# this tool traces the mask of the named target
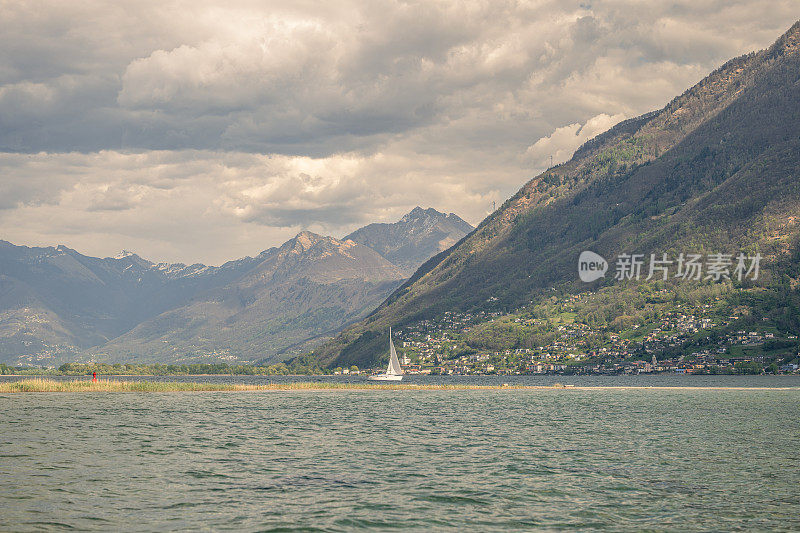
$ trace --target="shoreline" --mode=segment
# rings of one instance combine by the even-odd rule
[[[124,374],[102,373],[102,377],[146,377],[150,378],[177,377],[212,377],[216,376],[233,377],[262,377],[266,378],[279,377],[298,377],[317,378],[322,377],[341,378],[349,375],[323,374],[255,374],[233,373],[220,373],[204,374],[200,373],[186,374],[146,374],[128,373]],[[458,378],[465,377],[473,378],[478,377],[492,377],[505,376],[509,377],[532,376],[541,377],[546,376],[559,377],[594,377],[601,378],[626,376],[627,374],[512,374],[444,374],[434,375],[405,373],[409,376],[452,377]],[[775,374],[737,374],[733,373],[709,374],[695,373],[677,374],[673,372],[655,372],[647,374],[629,374],[642,377],[665,376],[684,378],[697,377],[724,377],[763,376],[776,377],[799,376],[799,373]],[[45,379],[70,377],[77,378],[91,378],[91,373],[85,374],[56,374],[0,374],[0,377],[14,377],[34,379]],[[361,373],[363,374],[348,374],[352,377],[367,377],[372,374]]]
[[[800,387],[684,386],[581,386],[560,384],[546,385],[455,385],[433,384],[427,385],[394,383],[390,384],[376,383],[334,383],[312,382],[276,383],[258,385],[185,382],[130,381],[114,380],[101,380],[95,383],[89,380],[22,379],[22,380],[0,383],[0,394],[78,392],[247,392],[270,391],[320,391],[355,390],[359,391],[390,390],[426,391],[495,390],[559,390],[598,391],[602,390],[617,391],[637,390],[676,391],[707,390],[728,391],[800,391]]]

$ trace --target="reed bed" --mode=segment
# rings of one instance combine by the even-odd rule
[[[223,392],[317,390],[473,390],[641,390],[697,391],[702,390],[739,390],[800,391],[800,387],[681,386],[575,386],[556,383],[552,385],[458,385],[391,383],[335,383],[313,382],[274,383],[262,385],[183,382],[128,381],[100,380],[95,383],[87,379],[65,381],[37,378],[0,383],[0,394],[34,392],[32,393],[85,392],[141,392],[145,393],[194,392]]]
[[[260,385],[183,382],[169,382],[100,380],[96,383],[89,380],[71,380],[67,381],[47,379],[25,379],[17,381],[0,383],[0,393],[41,392],[195,392],[212,391],[227,392],[250,391],[310,390],[450,390],[558,388],[560,387],[540,387],[504,385],[490,386],[466,385],[441,385],[437,384],[425,385],[394,383],[332,383],[310,382],[277,383]]]

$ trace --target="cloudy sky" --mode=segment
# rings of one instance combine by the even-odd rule
[[[766,47],[800,17],[797,0],[565,1],[400,2],[386,1],[179,1],[51,2],[0,0],[0,239],[27,245],[66,245],[91,255],[113,255],[125,247],[153,260],[218,263],[277,245],[304,228],[338,237],[357,227],[373,221],[394,221],[416,205],[456,213],[475,225],[486,215],[493,200],[499,204],[550,163],[564,161],[583,142],[621,120],[660,107],[731,57]]]

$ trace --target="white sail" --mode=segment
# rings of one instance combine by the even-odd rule
[[[389,336],[390,356],[389,363],[386,372],[387,375],[404,375],[398,359],[397,355],[391,336],[391,327],[390,329]]]
[[[389,333],[389,340],[390,356],[388,365],[385,373],[370,376],[367,378],[371,380],[388,381],[400,381],[403,377],[403,371],[400,365],[394,345],[391,336],[391,327]]]

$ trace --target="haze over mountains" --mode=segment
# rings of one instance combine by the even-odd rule
[[[700,252],[760,252],[766,259],[761,297],[771,303],[763,308],[763,321],[792,332],[800,328],[800,248],[797,222],[800,211],[800,22],[796,24],[770,48],[733,59],[661,109],[621,123],[578,149],[570,160],[535,177],[455,247],[427,262],[374,313],[313,353],[317,363],[330,366],[371,365],[384,353],[385,332],[390,325],[399,327],[424,318],[440,317],[445,311],[514,310],[532,301],[542,301],[554,289],[572,294],[603,286],[617,287],[610,275],[588,286],[577,280],[577,258],[582,250],[592,250],[609,259],[620,253],[669,254]]]
[[[113,258],[90,258],[66,247],[31,248],[0,241],[0,363],[45,365],[87,359],[114,362],[149,362],[232,361],[269,359],[320,336],[335,333],[340,327],[365,315],[390,294],[419,264],[473,229],[456,215],[416,208],[397,223],[368,226],[341,240],[304,231],[281,246],[218,266],[153,263],[127,251]]]

